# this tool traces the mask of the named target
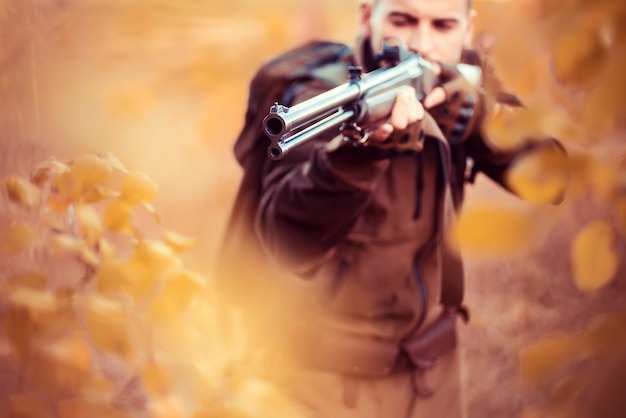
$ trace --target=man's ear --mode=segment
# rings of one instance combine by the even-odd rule
[[[359,17],[360,33],[363,38],[371,38],[371,24],[370,22],[373,10],[372,4],[370,0],[362,0],[359,4]]]
[[[477,15],[477,11],[473,9],[469,11],[468,16],[468,20],[467,29],[465,37],[465,46],[470,47],[473,41],[475,24],[475,23]]]

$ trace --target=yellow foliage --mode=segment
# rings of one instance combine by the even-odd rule
[[[57,160],[58,159],[51,158],[36,165],[31,172],[31,181],[35,186],[41,187],[53,177],[61,174],[66,173],[72,171],[68,164]]]
[[[157,186],[155,182],[145,174],[140,172],[130,172],[122,179],[121,192],[121,199],[127,202],[131,205],[152,200],[158,194]]]
[[[84,301],[85,315],[85,323],[88,335],[90,339],[97,348],[106,352],[116,354],[129,361],[134,352],[131,340],[131,332],[140,332],[133,329],[126,312],[121,304],[112,300],[101,297],[92,297]]]
[[[520,375],[524,382],[534,385],[547,383],[548,379],[553,377],[572,361],[573,355],[585,355],[586,347],[579,342],[575,340],[563,338],[547,338],[531,344],[523,348],[520,353]]]
[[[169,320],[181,314],[184,310],[188,308],[194,297],[200,297],[204,284],[201,279],[188,272],[179,271],[168,277],[159,293],[159,295],[150,308],[150,314],[153,319],[158,320]]]
[[[197,244],[197,239],[192,237],[187,237],[172,231],[165,231],[164,236],[165,242],[173,249],[178,252],[186,251],[194,248]]]
[[[590,81],[600,73],[608,58],[609,53],[602,38],[602,27],[581,18],[578,24],[573,23],[561,31],[556,37],[553,52],[554,71],[557,77],[564,82],[575,83],[585,83]]]
[[[105,183],[108,179],[112,172],[112,165],[110,161],[106,159],[90,154],[86,154],[74,160],[73,170],[75,175],[76,180],[80,182],[84,187],[88,187]]]
[[[75,215],[78,222],[79,228],[78,232],[84,239],[87,245],[93,246],[101,239],[103,232],[103,225],[100,217],[93,207],[85,205],[78,205],[75,210]]]
[[[127,201],[121,200],[112,200],[105,210],[103,217],[104,226],[109,230],[122,233],[129,233],[131,229],[132,206]]]
[[[29,225],[23,222],[17,222],[8,227],[5,231],[0,242],[0,250],[8,254],[12,254],[36,248],[41,244],[41,239],[36,231]]]
[[[4,180],[4,184],[10,199],[14,202],[28,209],[35,209],[40,203],[40,193],[38,188],[29,182],[17,176],[10,176]]]
[[[580,232],[573,243],[571,255],[575,284],[583,291],[595,291],[607,285],[614,277],[617,271],[619,261],[619,257],[614,247],[615,233],[609,224],[603,221],[599,220],[590,223]]]
[[[545,204],[556,203],[562,200],[569,183],[570,173],[567,156],[560,150],[551,147],[538,150],[522,157],[507,171],[507,185],[522,198],[530,202]]]
[[[529,246],[533,239],[536,226],[528,214],[510,208],[490,206],[467,207],[461,215],[459,221],[451,235],[451,242],[464,251],[484,255],[505,255],[509,256],[518,254]]]

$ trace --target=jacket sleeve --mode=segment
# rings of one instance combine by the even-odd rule
[[[389,160],[371,157],[363,152],[363,148],[357,148],[345,143],[333,133],[321,136],[291,151],[279,161],[266,160],[262,173],[262,191],[256,217],[256,231],[268,255],[298,272],[308,271],[332,252],[333,248],[345,238],[367,205],[376,183],[389,164]],[[296,101],[300,101],[324,91],[323,86],[317,86],[312,81],[298,96]]]

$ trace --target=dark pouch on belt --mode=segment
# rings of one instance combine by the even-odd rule
[[[376,340],[372,338],[344,332],[326,329],[318,335],[318,339],[314,343],[315,351],[311,353],[312,359],[317,366],[324,369],[347,374],[375,377],[384,376],[390,374],[399,352],[399,345],[395,343]]]
[[[445,311],[440,318],[418,335],[412,338],[406,340],[401,344],[402,348],[407,354],[415,366],[422,369],[429,369],[435,366],[442,356],[453,350],[457,344],[455,321],[455,313],[450,311]]]

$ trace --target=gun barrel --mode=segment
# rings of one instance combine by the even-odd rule
[[[337,129],[345,122],[351,120],[354,116],[354,111],[350,110],[337,112],[300,131],[293,135],[285,137],[272,143],[268,149],[268,156],[273,160],[279,160],[290,150],[306,142],[314,137],[331,129]]]

